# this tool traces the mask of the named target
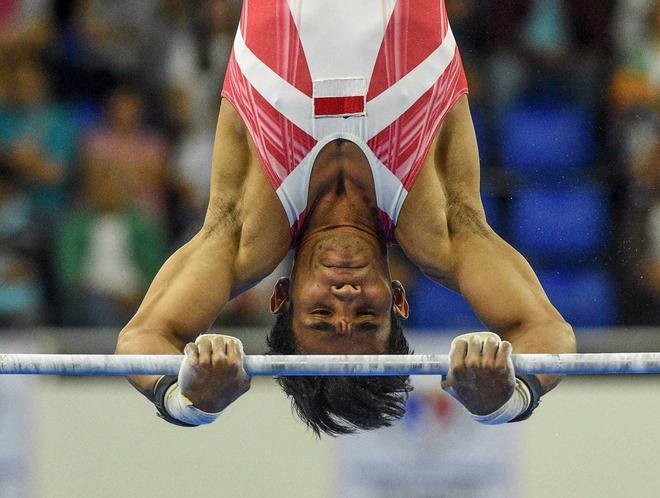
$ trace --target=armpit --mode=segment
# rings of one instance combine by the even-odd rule
[[[220,235],[238,240],[240,236],[243,217],[242,210],[242,202],[234,200],[230,201],[222,198],[212,199],[209,204],[204,225],[203,233],[205,237],[214,237]]]
[[[450,194],[447,199],[446,212],[449,237],[465,232],[487,238],[491,236],[492,232],[487,223],[483,209],[480,205],[477,207],[470,204],[462,197],[456,194]]]

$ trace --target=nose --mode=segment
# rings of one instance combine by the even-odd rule
[[[344,301],[348,301],[352,300],[356,298],[360,295],[362,291],[359,285],[348,284],[332,285],[331,288],[331,293],[339,299]]]

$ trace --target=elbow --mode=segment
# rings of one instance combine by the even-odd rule
[[[566,351],[564,352],[571,353],[577,353],[577,346],[576,337],[573,330],[572,326],[568,322],[562,321],[561,326],[562,333],[565,340],[566,346]]]
[[[136,328],[127,326],[122,329],[118,335],[116,344],[115,349],[115,354],[131,354],[128,346],[134,337],[136,333]]]
[[[135,354],[135,343],[148,332],[146,325],[141,319],[140,313],[137,313],[131,320],[118,334],[115,350],[115,354]]]
[[[576,338],[572,327],[569,323],[562,319],[554,320],[551,326],[556,335],[555,343],[556,345],[557,353],[575,353],[577,350]]]

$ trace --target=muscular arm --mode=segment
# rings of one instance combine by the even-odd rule
[[[240,119],[229,105],[222,105],[216,133],[213,158],[210,201],[203,227],[197,235],[168,259],[155,278],[136,314],[120,333],[116,349],[116,354],[180,354],[186,344],[208,329],[226,302],[270,273],[286,254],[288,246],[288,223],[275,194],[265,178],[252,150]],[[133,376],[128,380],[149,399],[158,376]]]
[[[429,213],[429,219],[415,225],[430,227],[423,236],[423,240],[411,230],[403,229],[396,235],[410,257],[431,278],[462,293],[487,327],[512,343],[514,353],[575,352],[575,339],[571,328],[549,301],[531,267],[521,255],[494,232],[487,224],[479,194],[479,166],[477,146],[466,96],[455,105],[444,123],[424,177],[418,179],[409,197],[412,204],[403,207],[402,217]],[[546,375],[538,377],[545,391],[552,389],[561,379],[557,376]]]

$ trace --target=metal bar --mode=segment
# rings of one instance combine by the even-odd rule
[[[344,376],[425,375],[445,375],[449,367],[449,359],[447,354],[423,355],[249,355],[245,357],[245,369],[251,376],[325,376],[340,375]],[[48,354],[0,354],[0,375],[7,374],[67,375],[77,376],[94,375],[105,376],[177,374],[183,357],[179,355],[88,355]],[[539,374],[660,374],[660,353],[591,353],[587,354],[526,354],[512,355],[516,373]]]

